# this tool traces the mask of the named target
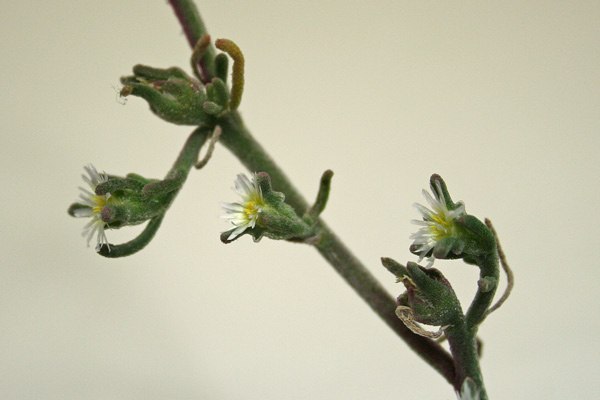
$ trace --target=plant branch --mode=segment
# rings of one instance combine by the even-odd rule
[[[466,321],[469,328],[476,332],[478,327],[485,318],[492,302],[498,285],[499,273],[499,263],[495,247],[494,253],[478,259],[477,264],[480,269],[480,278],[478,284],[478,289],[474,298],[466,314]]]
[[[467,377],[472,379],[475,383],[480,391],[480,400],[488,400],[479,363],[478,347],[475,335],[476,330],[469,329],[464,318],[462,316],[460,320],[443,331],[449,343],[452,354],[455,362],[456,374],[454,384],[454,389],[460,391],[463,382]]]
[[[505,291],[501,297],[493,306],[488,309],[484,318],[485,318],[494,311],[501,307],[510,295],[514,286],[514,275],[506,260],[504,252],[500,244],[498,236],[495,229],[492,224],[490,220],[486,218],[485,223],[492,232],[495,238],[496,242],[498,256],[500,260],[501,265],[507,277],[507,285]]]
[[[169,0],[169,3],[172,7],[183,29],[189,44],[193,50],[197,42],[207,32],[198,10],[193,1],[189,0]],[[204,55],[198,64],[198,68],[204,83],[209,83],[215,75],[214,60],[216,51],[213,46],[208,45]]]
[[[384,321],[401,338],[421,357],[434,368],[452,384],[454,384],[454,365],[451,356],[438,344],[433,340],[419,336],[410,331],[394,313],[397,306],[395,299],[387,292],[361,262],[350,251],[323,221],[319,221],[321,238],[315,246],[319,252],[357,293]],[[220,141],[227,148],[240,160],[249,171],[254,172],[261,171],[268,172],[275,188],[285,193],[287,202],[301,215],[308,209],[308,204],[291,183],[284,173],[251,135],[243,125],[238,113],[234,111],[219,123],[223,130]]]
[[[455,372],[452,358],[441,346],[432,340],[418,336],[410,331],[395,314],[396,301],[380,284],[330,229],[323,222],[319,221],[322,234],[321,239],[315,246],[319,252],[374,311],[421,357],[453,385],[455,380]],[[223,131],[219,141],[236,156],[249,171],[254,172],[262,171],[269,173],[274,187],[286,194],[286,202],[292,206],[298,215],[303,215],[308,209],[308,204],[274,161],[257,141],[250,135],[238,113],[234,111],[218,122]],[[192,50],[196,43],[207,31],[192,0],[169,0],[186,34]],[[205,79],[214,76],[214,49],[209,47],[203,58],[202,71]]]
[[[161,213],[150,220],[144,230],[135,238],[125,243],[117,245],[102,245],[97,253],[108,258],[115,258],[129,256],[139,251],[149,244],[159,228],[167,210],[177,195],[188,175],[191,168],[197,161],[199,152],[211,130],[205,126],[194,130],[185,143],[177,159],[164,180],[151,183],[145,185],[143,190],[147,193],[152,193],[163,192],[167,193],[165,199],[164,209]],[[118,183],[123,184],[132,184],[126,180],[119,180]]]

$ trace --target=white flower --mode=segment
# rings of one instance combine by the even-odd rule
[[[221,217],[229,220],[235,227],[231,230],[227,240],[232,240],[244,232],[247,228],[254,228],[261,212],[263,211],[265,204],[261,190],[257,183],[256,174],[254,174],[252,181],[244,174],[238,174],[235,183],[234,191],[242,198],[242,202],[234,203],[220,203],[227,213]]]
[[[87,207],[79,207],[73,210],[74,217],[88,217],[92,219],[84,226],[82,236],[87,237],[87,244],[89,245],[92,238],[96,235],[97,239],[96,251],[98,252],[103,243],[109,246],[105,233],[107,225],[101,218],[101,214],[103,207],[111,202],[111,195],[108,193],[104,195],[99,195],[95,194],[95,190],[98,184],[108,181],[108,176],[104,173],[99,173],[93,165],[90,164],[84,168],[88,176],[82,173],[82,178],[90,187],[91,191],[79,186],[80,191],[81,189],[80,197],[83,201],[81,204]]]
[[[457,392],[457,400],[480,400],[480,392],[477,388],[473,380],[467,377],[463,382],[460,393]]]
[[[422,227],[418,231],[410,236],[410,239],[414,239],[412,252],[419,253],[419,262],[423,260],[429,251],[435,248],[438,242],[442,239],[454,236],[457,230],[456,218],[465,213],[465,209],[464,204],[458,203],[456,209],[452,210],[448,209],[441,185],[439,181],[435,181],[436,189],[433,197],[425,190],[423,190],[423,195],[429,204],[431,209],[417,203],[413,206],[422,214],[422,220],[412,220],[413,223]],[[428,259],[428,268],[432,265],[434,261],[433,253]]]

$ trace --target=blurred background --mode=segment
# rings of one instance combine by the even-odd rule
[[[78,196],[85,163],[119,176],[133,171],[147,177],[163,178],[192,128],[170,125],[156,118],[140,98],[119,99],[120,78],[139,62],[157,67],[180,66],[188,70],[190,50],[167,1],[38,2],[4,2],[0,16],[1,122],[0,155],[3,215],[0,230],[0,398],[13,399],[456,399],[450,386],[392,333],[309,246],[265,240],[255,245],[248,236],[227,246],[219,241],[219,232],[229,229],[218,203],[238,200],[230,188],[242,165],[221,146],[205,169],[193,171],[153,242],[143,251],[129,258],[110,260],[98,256],[79,234],[86,221],[70,218],[65,211]],[[246,55],[246,85],[241,111],[249,128],[309,200],[314,199],[322,171],[335,171],[331,198],[323,217],[395,297],[404,290],[378,261],[383,255],[404,262],[416,259],[407,251],[418,213],[412,208],[433,172],[443,175],[455,200],[464,200],[469,213],[493,220],[517,280],[513,296],[479,330],[484,343],[482,368],[491,399],[558,399],[600,397],[598,328],[598,244],[600,87],[600,2],[437,2],[336,0],[293,2],[253,1],[201,1],[197,2],[212,38],[231,38]],[[466,307],[476,290],[477,269],[462,262],[435,262],[450,279]],[[112,244],[130,240],[139,229],[106,232]]]

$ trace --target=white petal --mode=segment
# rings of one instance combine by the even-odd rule
[[[425,198],[432,208],[435,209],[439,202],[432,197],[426,190],[423,190],[422,193]]]
[[[86,239],[88,247],[94,235],[97,235],[97,240],[98,246],[104,244],[108,244],[104,229],[106,225],[99,217],[99,213],[94,214],[93,208],[97,207],[106,203],[111,196],[109,193],[99,196],[94,193],[95,189],[98,184],[108,180],[108,176],[104,173],[99,173],[93,165],[90,164],[83,167],[86,174],[82,174],[82,178],[90,188],[78,187],[81,192],[79,196],[85,206],[77,209],[72,212],[75,217],[88,217],[90,219],[83,229],[82,234]]]
[[[238,174],[235,183],[235,190],[238,195],[245,199],[249,198],[252,194],[253,190],[253,186],[251,181],[249,179],[245,174]]]
[[[418,203],[414,203],[413,206],[415,208],[425,217],[428,217],[434,214],[434,212],[426,207]]]
[[[227,211],[236,212],[242,212],[244,211],[244,207],[242,204],[236,203],[221,203],[221,207]]]
[[[92,217],[93,215],[94,214],[92,209],[90,208],[78,208],[73,211],[73,216],[78,217]]]
[[[247,227],[244,226],[244,227],[241,226],[234,229],[227,239],[227,240],[231,240],[238,236],[245,231]]]

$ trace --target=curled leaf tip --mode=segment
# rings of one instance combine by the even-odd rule
[[[205,83],[207,83],[208,78],[203,76],[202,75],[202,67],[201,63],[202,59],[206,53],[210,45],[210,41],[211,39],[209,34],[203,34],[194,46],[193,51],[191,58],[191,63],[192,69],[194,73],[199,79]]]
[[[121,97],[125,97],[129,96],[132,92],[132,90],[133,90],[131,86],[125,86],[120,90],[119,94]]]
[[[237,109],[240,104],[244,87],[244,67],[245,63],[243,54],[239,47],[232,41],[228,39],[217,39],[215,42],[215,47],[225,52],[233,59],[232,76],[232,85],[231,92],[230,109],[233,110]]]

